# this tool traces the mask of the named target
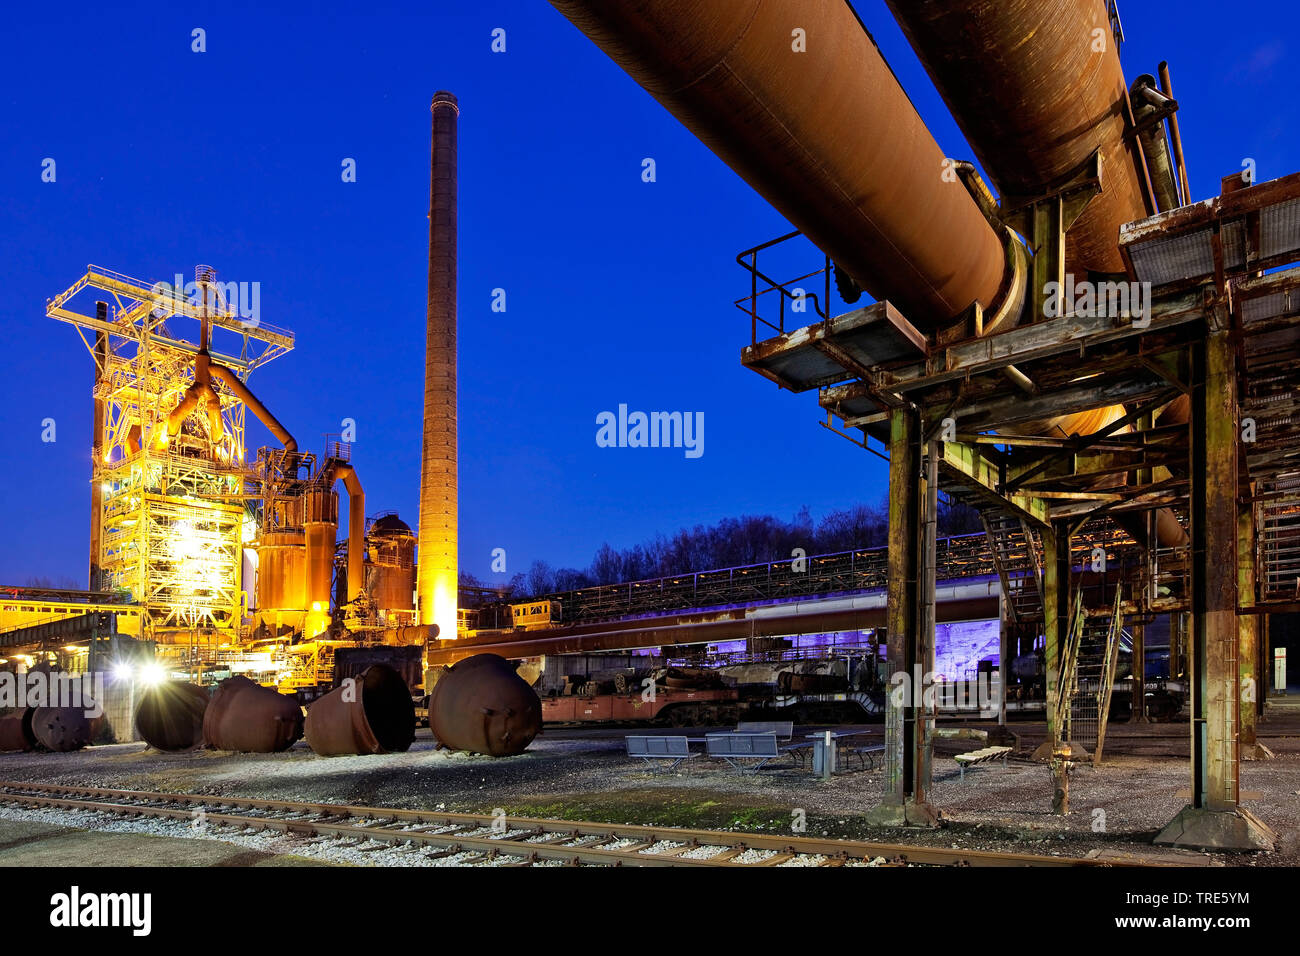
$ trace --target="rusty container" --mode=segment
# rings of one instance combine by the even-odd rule
[[[135,710],[136,728],[140,735],[150,746],[163,751],[186,751],[202,746],[204,717],[210,700],[208,692],[195,684],[182,682],[166,682],[151,687],[141,698]]]
[[[346,678],[341,685],[311,705],[305,721],[306,738],[313,751],[322,756],[373,754],[407,751],[414,739],[415,721],[414,704],[409,686],[396,670],[384,664],[373,664],[355,678]]]
[[[515,667],[499,656],[485,653],[471,656],[456,663],[442,674],[433,688],[429,703],[430,726],[439,743],[446,747],[497,756],[510,756],[522,753],[541,730],[542,723],[541,700],[533,690],[515,671]]]
[[[303,711],[295,699],[260,685],[242,676],[235,676],[221,682],[213,693],[203,720],[203,735],[208,745],[215,749],[242,752],[278,752],[286,749],[303,735]]]
[[[32,723],[33,708],[26,708],[21,713],[0,718],[0,752],[15,751],[26,751],[34,749],[36,745],[36,740],[33,732]]]
[[[81,749],[91,742],[93,734],[92,719],[86,716],[84,709],[79,707],[40,707],[31,710],[31,728],[36,741],[44,749],[54,752],[68,752]]]

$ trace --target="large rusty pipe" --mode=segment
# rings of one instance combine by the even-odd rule
[[[1104,0],[885,0],[1005,203],[1045,194],[1086,169],[1094,152],[1101,150],[1103,189],[1067,233],[1067,262],[1072,269],[1114,273],[1126,271],[1117,245],[1120,225],[1148,215],[1135,151],[1127,139],[1127,88]]]
[[[419,624],[437,624],[444,635],[455,635],[458,590],[457,555],[458,509],[457,464],[457,165],[459,108],[455,95],[439,90],[431,102],[432,132],[425,368],[417,565],[417,608]]]
[[[286,451],[294,453],[297,449],[297,442],[284,426],[277,420],[232,371],[213,362],[210,366],[211,374],[225,384],[256,416],[278,440]]]
[[[892,301],[912,323],[924,328],[948,324],[976,301],[992,312],[1007,271],[1003,242],[955,175],[943,175],[951,166],[850,7],[840,0],[736,0],[726,3],[668,0],[611,3],[604,0],[551,0],[552,4],[872,296]],[[802,30],[803,53],[795,30]]]
[[[206,689],[191,683],[168,681],[152,686],[143,693],[135,711],[136,728],[142,738],[155,749],[172,752],[193,750],[203,744],[203,722],[210,698]]]
[[[364,590],[364,567],[365,547],[364,542],[365,520],[365,497],[363,489],[354,469],[350,464],[340,464],[335,471],[335,479],[343,481],[349,497],[348,559],[347,566],[347,599],[349,603],[357,599]]]
[[[376,754],[407,751],[413,741],[415,730],[414,705],[410,689],[400,674],[388,665],[376,664],[365,669],[358,677],[345,679],[340,686],[319,699],[308,708],[305,724],[306,739],[314,752],[322,756]]]
[[[460,661],[441,673],[433,686],[428,706],[430,726],[440,746],[496,756],[508,756],[522,753],[542,728],[541,702],[535,691],[517,674],[514,666],[496,654],[481,653]]]
[[[35,748],[36,740],[32,726],[32,719],[34,708],[29,707],[16,714],[0,718],[0,752],[17,751],[28,751]]]
[[[42,748],[54,752],[68,752],[78,750],[89,744],[92,738],[92,721],[83,707],[36,707],[31,712],[31,729],[36,741]]]
[[[203,736],[208,746],[218,750],[245,752],[278,752],[286,749],[303,735],[303,712],[294,698],[257,684],[242,675],[223,680],[213,692],[203,719]]]

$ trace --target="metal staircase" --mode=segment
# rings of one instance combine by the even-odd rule
[[[1086,617],[1082,602],[1082,594],[1077,594],[1071,621],[1070,633],[1063,651],[1059,695],[1063,720],[1062,739],[1076,743],[1091,751],[1094,766],[1100,763],[1103,751],[1120,645],[1124,635],[1120,611],[1121,591],[1117,588],[1114,608],[1109,617]]]
[[[999,577],[1006,600],[1008,620],[1012,623],[1043,621],[1043,584],[1041,542],[1037,533],[1022,519],[1004,512],[984,511],[981,515],[994,565]]]

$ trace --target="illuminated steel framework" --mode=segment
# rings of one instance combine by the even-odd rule
[[[71,287],[47,303],[46,316],[74,325],[94,360],[94,402],[90,582],[91,590],[126,592],[141,606],[141,635],[167,643],[183,643],[201,633],[207,641],[225,641],[236,637],[244,612],[241,572],[243,549],[256,532],[254,473],[245,463],[245,404],[228,383],[232,377],[242,384],[255,369],[293,348],[293,334],[266,324],[240,307],[242,287],[216,281],[214,269],[200,265],[191,284],[148,283],[91,265]],[[92,311],[83,309],[94,289],[105,295]]]

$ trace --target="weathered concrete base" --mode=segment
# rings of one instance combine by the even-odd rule
[[[1274,753],[1266,746],[1262,743],[1258,742],[1252,746],[1243,746],[1240,750],[1240,757],[1244,760],[1266,760],[1273,759]]]
[[[1277,838],[1276,833],[1246,809],[1240,807],[1235,811],[1219,811],[1187,806],[1155,837],[1153,844],[1201,850],[1240,852],[1273,851]]]
[[[874,826],[897,827],[919,827],[932,828],[940,825],[942,815],[938,808],[927,802],[917,802],[911,799],[901,804],[894,802],[882,803],[866,814],[867,824]]]

